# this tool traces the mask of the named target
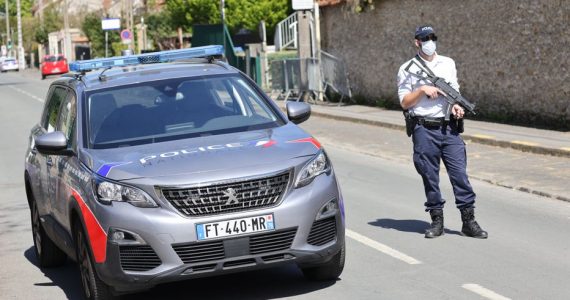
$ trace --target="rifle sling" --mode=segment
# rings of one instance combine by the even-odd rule
[[[420,54],[416,54],[415,58],[426,70],[431,76],[437,77],[433,72],[427,65],[424,61],[419,55]]]

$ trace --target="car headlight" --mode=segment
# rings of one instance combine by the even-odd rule
[[[154,207],[158,206],[154,200],[145,192],[137,188],[126,186],[121,185],[106,181],[98,181],[96,185],[97,196],[100,201],[106,204],[108,204],[113,201],[124,202],[130,203],[134,206],[143,208]]]
[[[309,184],[318,176],[330,170],[330,164],[326,155],[324,151],[320,150],[314,158],[305,165],[301,171],[296,183],[294,187],[299,188],[305,186]]]

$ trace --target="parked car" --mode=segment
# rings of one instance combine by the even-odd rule
[[[1,72],[14,71],[19,71],[18,61],[14,58],[9,57],[5,57],[5,58],[0,59],[0,70]]]
[[[222,56],[223,46],[209,46],[124,57],[89,60],[70,64],[70,70],[78,72],[63,76],[52,83],[48,92],[42,117],[31,131],[25,162],[25,184],[30,210],[35,253],[41,267],[62,266],[68,257],[78,262],[83,291],[86,299],[107,299],[116,294],[145,290],[162,283],[292,264],[297,265],[308,280],[336,280],[343,270],[345,262],[345,219],[343,199],[332,164],[321,144],[297,125],[310,117],[310,105],[302,102],[288,102],[286,115],[247,75],[215,58]]]
[[[63,74],[69,72],[67,60],[63,55],[46,55],[43,60],[41,64],[41,69],[42,79],[44,79],[49,75]]]

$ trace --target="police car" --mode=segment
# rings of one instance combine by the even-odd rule
[[[68,257],[78,262],[86,299],[105,299],[124,293],[147,289],[161,283],[276,266],[292,263],[297,264],[309,280],[334,280],[342,273],[345,259],[345,239],[343,199],[330,161],[320,143],[296,125],[308,119],[311,109],[306,103],[288,102],[286,116],[248,76],[218,59],[224,53],[221,46],[202,47],[70,63],[70,69],[74,72],[56,80],[50,85],[41,119],[31,132],[25,158],[25,184],[31,215],[35,251],[41,267],[55,267],[63,264]]]

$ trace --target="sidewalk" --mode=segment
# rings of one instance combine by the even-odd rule
[[[570,191],[567,186],[570,181],[570,133],[543,130],[485,122],[468,120],[466,124],[466,132],[463,136],[469,147],[469,177],[499,186],[545,197],[570,202]],[[318,104],[312,106],[312,118],[300,126],[317,137],[323,145],[331,145],[348,150],[409,164],[412,153],[411,139],[406,137],[402,112],[362,106],[335,106]],[[277,101],[278,105],[284,109],[285,102]],[[446,172],[442,167],[441,172]]]
[[[472,120],[466,120],[465,131],[462,135],[464,139],[477,143],[515,149],[526,152],[565,157],[570,158],[570,132],[562,132],[538,129]],[[395,111],[372,107],[356,105],[344,106],[329,105],[329,104],[311,105],[312,115],[325,118],[366,124],[405,131],[405,127],[403,114],[399,111]],[[285,108],[285,101],[276,101],[280,107]]]

